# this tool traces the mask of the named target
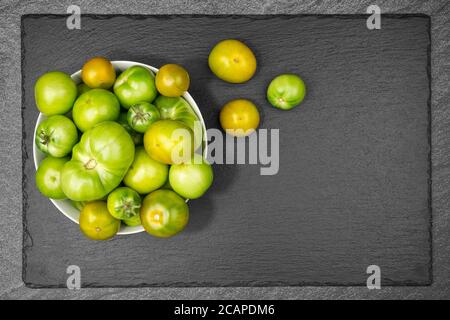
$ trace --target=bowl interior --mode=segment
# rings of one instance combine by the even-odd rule
[[[59,200],[49,199],[55,206],[58,210],[75,223],[79,223],[79,216],[80,212],[74,207],[71,201],[67,199],[63,200]],[[190,94],[187,92],[182,96],[190,105],[202,124],[203,134],[203,155],[206,156],[207,152],[207,139],[205,123],[201,113],[196,103]],[[41,161],[45,158],[45,154],[40,151],[36,146],[35,141],[36,130],[40,123],[46,119],[47,117],[40,112],[35,126],[33,140],[33,152],[35,168],[37,169]],[[152,66],[136,62],[128,61],[112,61],[111,63],[117,71],[123,71],[132,66],[138,65],[150,69],[154,74],[159,70]],[[117,235],[124,235],[138,233],[144,231],[144,227],[140,226],[131,227],[122,224],[120,229]],[[77,84],[81,82],[81,69],[70,76]]]

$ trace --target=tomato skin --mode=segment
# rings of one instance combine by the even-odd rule
[[[137,147],[136,150],[134,160],[125,176],[123,181],[125,185],[135,190],[141,194],[147,194],[161,187],[167,180],[169,170],[167,165],[152,159],[146,152],[143,147]]]
[[[79,222],[80,229],[84,235],[90,239],[95,240],[106,240],[110,239],[116,235],[120,228],[120,220],[116,219],[110,214],[104,201],[95,201],[86,204],[83,208],[80,213]]]
[[[155,84],[154,74],[149,70],[141,66],[132,66],[119,75],[114,85],[114,92],[118,98],[122,106],[127,109],[133,105],[142,102],[147,102],[151,103],[156,97],[158,93]]]
[[[130,188],[126,187],[119,187],[113,191],[108,195],[107,202],[107,207],[109,212],[114,218],[122,220],[126,219],[130,219],[139,214],[140,209],[141,205],[141,199],[139,194],[134,190]]]
[[[257,65],[255,56],[254,55],[250,48],[240,41],[232,39],[220,41],[212,50],[208,59],[208,63],[211,70],[218,78],[231,83],[242,83],[247,81],[252,78],[256,70]]]
[[[236,136],[245,136],[250,134],[255,131],[259,124],[260,120],[259,113],[257,108],[251,101],[243,99],[237,99],[229,102],[223,107],[220,113],[220,122],[222,127],[228,134]]]
[[[84,133],[81,138],[79,143],[73,148],[71,160],[65,164],[61,174],[62,189],[69,199],[76,201],[91,201],[103,198],[120,184],[134,159],[135,146],[130,136],[122,126],[115,122],[106,121],[99,124]]]
[[[41,112],[47,116],[63,114],[67,113],[72,107],[77,95],[77,87],[74,81],[70,77],[69,75],[59,71],[54,71],[46,73],[40,77],[38,79],[35,84],[35,99],[37,107]]]
[[[267,91],[267,98],[271,105],[275,107],[283,110],[287,110],[291,109],[300,104],[303,100],[306,94],[306,88],[304,83],[302,79],[298,76],[294,74],[283,74],[274,78],[269,85]]]
[[[160,68],[156,75],[155,80],[156,87],[159,93],[164,96],[171,97],[178,97],[184,94],[188,89],[190,84],[190,80],[188,72],[181,66],[176,64],[166,64]]]
[[[162,163],[169,164],[179,163],[191,159],[194,152],[194,140],[192,130],[186,125],[180,121],[168,120],[159,120],[151,125],[144,135],[144,146],[147,153],[153,159]]]
[[[195,146],[195,150],[201,146],[203,129],[202,124],[200,120],[188,102],[182,97],[168,97],[160,95],[155,99],[154,104],[158,108],[160,113],[161,119],[167,119],[180,121],[184,123],[194,132]]]
[[[189,219],[189,209],[184,199],[171,190],[165,190],[161,189],[151,193],[144,198],[140,213],[141,221],[144,228],[151,235],[158,237],[165,238],[173,236],[183,230],[187,224]]]
[[[170,166],[169,179],[171,188],[178,194],[187,199],[195,199],[201,197],[210,187],[213,181],[213,171],[211,165],[199,155],[195,153],[193,160],[189,163],[178,164]]]
[[[142,102],[137,104],[130,107],[127,114],[127,121],[131,128],[136,131],[140,133],[145,133],[149,126],[160,119],[160,113],[157,107],[147,102]]]
[[[61,171],[64,165],[70,158],[55,158],[50,156],[42,160],[40,163],[35,176],[36,185],[39,191],[45,196],[49,198],[56,199],[63,199],[67,198],[62,189],[61,184]]]
[[[130,135],[135,145],[141,145],[143,142],[143,134],[136,132],[128,123],[127,116],[127,112],[121,112],[117,121],[120,125],[121,124]]]
[[[60,115],[54,115],[43,121],[37,128],[35,142],[38,149],[45,153],[54,157],[63,157],[67,155],[71,152],[73,147],[78,141],[78,132],[74,123],[67,117]]]
[[[114,121],[118,119],[120,112],[120,105],[118,100],[113,93],[104,89],[91,89],[79,97],[76,101],[73,110],[73,118],[76,125],[83,133],[93,127],[97,124],[106,121]]]
[[[94,57],[86,62],[83,66],[81,72],[81,76],[83,81],[88,87],[93,88],[98,88],[107,89],[111,88],[114,83],[116,79],[116,73],[114,68],[109,60],[105,58],[101,57]]]

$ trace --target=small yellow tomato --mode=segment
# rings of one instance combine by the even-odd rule
[[[82,80],[88,87],[93,88],[98,88],[107,89],[111,88],[114,83],[116,79],[116,74],[115,70],[110,61],[105,58],[101,57],[94,57],[86,62],[83,66],[81,73]]]
[[[160,68],[156,75],[155,80],[156,87],[159,93],[164,96],[171,97],[178,97],[188,90],[190,84],[190,80],[188,72],[181,66],[176,64],[166,64]]]
[[[212,50],[208,60],[209,66],[213,73],[219,78],[225,81],[233,83],[242,83],[248,81],[255,73],[257,64],[255,56],[249,47],[248,47],[243,43],[237,40],[230,39],[228,40],[224,40],[218,43]]]
[[[251,101],[244,99],[237,99],[229,102],[223,107],[220,113],[220,122],[223,129],[228,133],[235,136],[245,136],[251,134],[258,127],[260,120],[259,113],[257,108]]]
[[[120,227],[120,220],[116,219],[109,213],[106,202],[102,201],[95,201],[86,204],[80,212],[79,223],[80,228],[84,235],[93,240],[106,240],[112,238],[119,231]]]

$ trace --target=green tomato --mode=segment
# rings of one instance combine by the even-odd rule
[[[136,104],[142,102],[147,102],[151,103],[156,97],[158,93],[155,84],[154,74],[146,68],[141,66],[132,66],[119,75],[114,85],[114,92],[118,98],[122,106],[127,109]]]
[[[121,112],[117,121],[117,122],[123,126],[130,135],[135,145],[139,145],[143,143],[143,134],[136,132],[128,123],[127,116],[127,112]]]
[[[70,153],[73,147],[78,142],[78,132],[74,123],[67,117],[60,115],[54,115],[43,121],[38,127],[36,133],[35,142],[38,149],[45,153],[54,157],[63,157]]]
[[[107,200],[107,204],[108,210],[112,216],[118,219],[124,220],[125,219],[129,219],[139,214],[140,209],[141,205],[141,200],[140,196],[137,192],[130,188],[124,187],[119,187],[109,194]]]
[[[136,148],[136,150],[133,163],[125,176],[123,181],[125,185],[135,190],[141,194],[145,194],[153,191],[161,187],[166,182],[168,175],[168,166],[155,160],[148,156],[148,155],[142,146]]]
[[[275,107],[283,110],[287,110],[291,109],[296,106],[302,102],[305,96],[306,92],[306,88],[304,83],[302,79],[298,76],[294,74],[282,74],[273,79],[270,84],[267,90],[267,98],[271,105]]]
[[[106,121],[114,121],[118,119],[120,112],[120,105],[118,100],[113,93],[104,89],[92,89],[81,95],[76,101],[73,110],[73,117],[75,124],[83,133],[97,124]]]
[[[65,164],[61,175],[62,189],[69,199],[77,201],[89,201],[101,199],[109,193],[119,185],[129,168],[134,158],[134,144],[130,136],[122,126],[115,122],[106,121],[97,125],[83,134],[79,143],[73,148],[71,160]]]
[[[170,185],[174,191],[183,197],[189,199],[195,199],[201,197],[206,192],[213,182],[213,171],[211,165],[199,155],[197,153],[190,163],[175,164],[170,167],[169,176]]]
[[[145,133],[149,126],[156,121],[160,120],[160,114],[158,109],[153,105],[147,102],[142,102],[137,104],[130,107],[127,114],[127,120],[129,125],[136,131],[141,133]]]
[[[124,219],[123,222],[125,225],[133,227],[135,226],[139,226],[143,223],[141,223],[140,214],[137,215],[132,217],[133,218],[128,219]]]
[[[35,85],[35,99],[38,110],[47,116],[67,113],[72,107],[77,95],[77,87],[74,81],[65,73],[58,71],[53,71],[40,76]]]
[[[62,189],[61,182],[61,172],[63,167],[69,160],[69,158],[55,158],[50,156],[41,161],[37,170],[35,178],[36,180],[36,185],[39,191],[45,196],[49,198],[56,199],[63,199],[67,198]]]
[[[188,102],[184,98],[180,97],[172,97],[160,96],[153,102],[160,111],[161,119],[177,120],[187,125],[194,133],[195,146],[195,150],[201,145],[202,141],[202,126],[201,122],[192,108]]]
[[[183,230],[187,224],[189,219],[189,209],[184,199],[171,190],[165,190],[161,189],[151,193],[144,198],[141,208],[140,215],[142,224],[145,230],[150,234],[157,237],[167,238],[176,234]]]
[[[84,93],[91,90],[91,88],[84,83],[81,83],[77,85],[77,95],[78,97]]]

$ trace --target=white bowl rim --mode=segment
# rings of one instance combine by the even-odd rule
[[[73,222],[79,224],[79,212],[73,205],[69,199],[59,200],[49,199],[58,210]],[[189,93],[190,92],[185,92],[182,97],[187,101],[202,123],[203,137],[202,136],[203,141],[202,145],[203,151],[203,156],[206,157],[207,153],[207,137],[206,126],[203,117],[199,108],[195,101]],[[36,146],[35,141],[37,128],[42,121],[46,119],[46,115],[39,113],[34,130],[33,137],[33,154],[35,169],[37,170],[39,164],[45,156]],[[151,70],[155,75],[159,69],[149,65],[132,61],[121,60],[111,61],[111,62],[115,69],[123,71],[132,66],[141,66]],[[145,231],[142,226],[136,226],[132,227],[121,224],[121,227],[117,235],[126,235],[138,233]],[[81,70],[79,70],[70,76],[77,84],[81,82]]]

